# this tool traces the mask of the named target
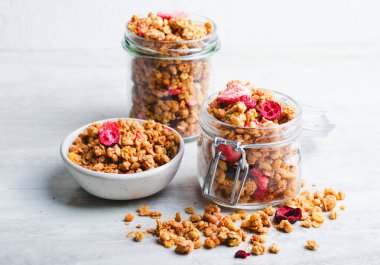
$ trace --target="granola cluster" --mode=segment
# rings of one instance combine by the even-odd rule
[[[180,140],[178,135],[173,131],[154,121],[150,120],[142,124],[138,122],[128,119],[126,120],[120,119],[116,122],[110,122],[102,124],[96,123],[89,125],[75,140],[69,149],[68,158],[78,165],[91,170],[109,173],[127,174],[136,173],[152,169],[167,163],[178,153]],[[112,135],[114,141],[109,141]],[[100,138],[101,134],[105,138]]]
[[[147,18],[133,16],[128,25],[128,31],[145,38],[139,44],[157,52],[154,57],[135,56],[132,62],[132,73],[131,78],[133,87],[132,92],[132,103],[131,117],[143,119],[152,119],[176,129],[182,136],[188,137],[199,135],[199,117],[201,104],[208,92],[211,66],[211,59],[207,57],[201,59],[183,60],[180,56],[187,55],[186,51],[195,48],[201,48],[206,44],[201,40],[213,31],[213,25],[210,21],[203,24],[193,21],[183,14],[159,14],[149,13]],[[190,40],[200,40],[193,42],[186,42]]]
[[[179,212],[176,213],[174,218],[164,221],[156,219],[156,228],[151,228],[145,231],[139,230],[128,233],[127,237],[132,237],[137,242],[141,241],[144,236],[149,233],[158,238],[158,242],[166,248],[174,247],[176,253],[181,254],[188,254],[194,250],[203,247],[206,249],[212,249],[220,245],[232,247],[240,246],[244,241],[246,245],[250,245],[252,255],[261,255],[267,252],[277,255],[280,251],[280,247],[274,243],[270,245],[266,246],[266,239],[265,235],[269,233],[272,226],[279,231],[288,233],[293,231],[296,227],[294,219],[291,224],[288,220],[284,219],[279,222],[275,215],[283,207],[287,207],[286,205],[290,205],[303,212],[301,224],[297,227],[305,227],[303,222],[308,221],[312,223],[319,222],[325,218],[323,213],[328,209],[323,206],[322,200],[328,196],[333,196],[338,200],[343,200],[345,196],[343,192],[337,192],[330,188],[326,188],[323,192],[311,192],[306,190],[292,200],[276,210],[274,207],[270,206],[260,211],[249,213],[243,210],[237,210],[234,212],[223,215],[220,208],[214,204],[209,204],[205,206],[203,214],[197,214],[193,208],[189,207],[185,211],[189,216],[189,220],[184,220]],[[148,206],[140,206],[137,210],[140,216],[151,216],[148,214],[140,214],[146,212],[151,213]],[[308,240],[305,248],[312,250],[316,249],[319,245],[313,240]],[[250,254],[240,249],[234,256],[238,258],[246,258]],[[319,213],[318,222],[312,217],[315,212]],[[331,214],[334,209],[328,208]],[[252,234],[247,241],[248,233]],[[314,207],[320,207],[319,210]],[[312,226],[318,228],[319,226]]]
[[[212,129],[212,138],[206,133],[201,136],[198,142],[199,165],[200,177],[206,176],[206,171],[213,158],[213,141],[215,136],[231,141],[238,142],[242,145],[272,143],[282,141],[296,136],[298,123],[287,126],[287,123],[295,119],[298,113],[295,106],[285,103],[272,92],[267,90],[257,89],[248,83],[244,84],[239,81],[232,81],[227,84],[227,88],[209,103],[206,115],[211,115],[214,119],[207,119],[211,121],[203,127]],[[245,148],[246,160],[249,167],[249,172],[240,197],[239,204],[279,202],[285,201],[295,196],[300,186],[299,169],[299,152],[298,143],[296,139],[285,144],[265,147]],[[218,162],[213,189],[214,195],[225,200],[230,200],[237,164],[241,157],[241,153],[235,150],[232,146],[220,143],[216,148],[216,152],[221,152],[224,158]],[[240,177],[238,187],[242,181]]]

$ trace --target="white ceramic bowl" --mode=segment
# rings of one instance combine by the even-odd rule
[[[181,136],[174,130],[172,131],[177,133],[180,138],[179,152],[173,159],[166,164],[150,170],[132,174],[120,174],[97,172],[82,167],[72,162],[67,156],[70,147],[78,135],[85,130],[85,128],[91,124],[87,124],[69,134],[64,140],[61,145],[60,152],[65,166],[68,172],[78,183],[86,191],[98,197],[115,200],[128,200],[141,198],[149,196],[158,192],[166,187],[174,177],[177,172],[184,153],[184,142]],[[108,121],[116,121],[119,119],[115,118],[93,122],[94,123],[102,123]],[[147,121],[136,119],[128,118],[142,123]]]

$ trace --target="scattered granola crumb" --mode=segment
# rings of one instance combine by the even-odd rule
[[[177,212],[175,216],[175,221],[180,222],[182,221],[181,213],[179,212]]]
[[[306,185],[306,179],[301,179],[301,181],[300,186],[303,187]]]
[[[343,212],[346,208],[346,206],[345,205],[341,205],[340,208]]]
[[[310,250],[316,250],[319,246],[315,240],[308,240],[306,243],[306,248]]]
[[[127,214],[124,218],[124,221],[127,222],[132,222],[134,219],[134,214],[132,213]]]
[[[253,244],[252,251],[251,249],[252,254],[256,255],[260,255],[264,254],[266,249],[265,245],[261,244],[263,243],[258,242],[254,242]]]
[[[136,232],[134,231],[129,232],[126,236],[129,237],[133,237],[134,236]]]
[[[287,220],[282,220],[277,226],[276,224],[276,228],[281,231],[288,233],[293,231],[294,230],[294,226]]]
[[[336,210],[332,210],[331,212],[330,210],[329,217],[331,220],[335,220],[337,218],[337,214]]]
[[[259,235],[253,234],[250,239],[250,241],[251,243],[256,242],[265,243],[266,241],[266,240],[265,236],[261,235]]]
[[[176,253],[181,254],[188,254],[194,250],[194,244],[191,240],[187,240],[184,238],[183,238],[177,242],[177,246],[175,250]]]
[[[263,208],[263,212],[265,212],[268,216],[272,216],[275,212],[275,211],[274,207],[270,206],[268,207],[264,209]]]
[[[278,254],[280,252],[280,248],[274,243],[268,248],[269,253]]]
[[[214,241],[212,239],[208,238],[204,241],[204,247],[207,249],[211,249],[216,247],[216,245]]]
[[[140,224],[136,225],[136,228],[140,229],[142,226],[143,225]]]
[[[312,221],[309,219],[307,219],[301,222],[301,226],[305,228],[308,228],[312,227]]]
[[[142,241],[142,240],[145,236],[147,233],[145,231],[141,231],[139,230],[135,232],[134,237],[134,241],[138,242]]]
[[[186,209],[185,207],[185,212],[188,214],[195,214],[195,211],[193,207],[187,207]]]
[[[143,205],[139,207],[137,211],[139,214],[139,216],[148,216],[154,219],[158,219],[163,215],[159,212],[155,211],[150,211],[150,207],[146,205]]]

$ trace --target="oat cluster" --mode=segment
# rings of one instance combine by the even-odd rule
[[[164,221],[156,219],[156,228],[151,228],[145,231],[138,230],[130,232],[127,236],[132,237],[138,243],[148,232],[158,239],[158,242],[166,248],[174,248],[175,252],[179,254],[188,254],[194,250],[203,247],[206,249],[212,249],[220,245],[232,247],[240,246],[244,241],[246,245],[251,244],[251,254],[256,255],[261,255],[267,252],[277,255],[280,251],[280,247],[274,243],[266,247],[266,236],[272,226],[278,231],[289,233],[295,230],[296,227],[309,227],[304,225],[305,220],[311,223],[310,227],[318,228],[325,218],[323,212],[330,211],[335,211],[332,206],[331,201],[324,201],[323,199],[333,195],[336,200],[343,200],[345,196],[343,192],[337,192],[331,188],[327,188],[322,192],[316,192],[304,191],[298,196],[286,204],[295,207],[299,207],[303,213],[302,220],[299,225],[292,224],[287,220],[283,220],[279,223],[276,223],[273,217],[276,211],[274,207],[270,206],[262,210],[249,213],[243,210],[237,210],[233,213],[223,215],[220,208],[214,204],[209,204],[205,206],[203,214],[197,214],[192,207],[188,207],[185,211],[189,216],[189,220],[184,220],[179,212],[176,213],[174,218]],[[152,212],[148,206],[142,206],[138,208],[139,215],[145,216]],[[308,240],[305,247],[311,250],[315,250],[319,245],[313,240]],[[251,236],[247,237],[250,232]]]
[[[213,31],[213,25],[210,21],[203,24],[189,19],[187,14],[183,13],[181,14],[166,14],[150,12],[147,17],[139,17],[135,14],[128,23],[127,27],[129,31],[137,35],[146,39],[158,41],[163,41],[178,42],[184,40],[194,40],[203,38]]]
[[[167,163],[178,153],[180,140],[178,135],[174,132],[164,127],[163,125],[151,120],[141,124],[135,121],[119,119],[118,121],[120,137],[117,143],[108,147],[103,145],[99,140],[99,131],[102,126],[100,123],[94,123],[87,127],[84,132],[81,132],[69,149],[68,158],[78,165],[91,170],[109,173],[127,174],[136,173],[152,169]]]

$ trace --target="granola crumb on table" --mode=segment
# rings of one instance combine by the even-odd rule
[[[147,17],[139,17],[134,15],[128,23],[127,27],[129,32],[145,39],[138,40],[140,45],[156,51],[162,56],[171,57],[170,59],[141,57],[135,57],[132,62],[132,76],[133,88],[131,117],[152,119],[172,127],[185,137],[199,135],[199,116],[201,104],[208,92],[211,63],[210,58],[205,58],[189,60],[182,60],[179,56],[186,55],[186,49],[199,48],[206,44],[202,39],[214,31],[213,23],[209,22],[202,24],[192,20],[184,13],[163,14],[150,12]],[[181,49],[181,53],[176,51]]]
[[[300,226],[305,228],[318,227],[325,221],[324,215],[330,216],[335,213],[336,203],[329,213],[324,212],[324,207],[323,199],[331,200],[331,194],[338,194],[334,189],[330,188],[321,192],[319,191],[313,192],[305,190],[276,210],[281,209],[289,210],[283,206],[294,207],[296,213],[297,208],[302,211],[302,218],[297,219],[291,223],[292,216],[285,216],[282,218],[289,218],[276,223],[276,217],[273,212],[277,213],[274,207],[268,207],[260,211],[255,211],[250,214],[243,210],[235,210],[235,212],[223,215],[221,209],[215,204],[209,204],[205,205],[203,215],[196,215],[194,209],[189,207],[184,210],[191,214],[188,220],[183,220],[180,211],[176,213],[175,218],[163,221],[158,218],[156,221],[156,229],[150,228],[145,231],[140,230],[129,232],[127,236],[132,237],[134,241],[139,242],[149,233],[158,238],[158,242],[166,248],[174,247],[175,252],[179,254],[188,254],[202,246],[206,249],[213,249],[222,244],[229,247],[235,247],[240,245],[247,240],[247,233],[252,233],[248,241],[252,244],[251,253],[256,256],[265,254],[267,249],[269,253],[278,254],[280,250],[279,246],[273,243],[267,247],[265,234],[269,232],[269,229],[272,225],[279,230],[288,233],[296,229],[295,221],[300,221]],[[144,216],[151,217],[152,213],[159,213],[150,210],[148,206],[142,205],[138,209],[139,216]],[[316,250],[318,244],[313,240],[307,240],[305,247],[310,250]],[[272,214],[272,219],[267,213]]]
[[[134,214],[133,213],[129,213],[124,217],[124,221],[127,222],[132,222],[134,219]]]
[[[98,123],[91,124],[76,138],[74,142],[69,148],[68,158],[77,165],[95,171],[108,173],[127,174],[136,173],[149,170],[165,164],[175,157],[179,150],[180,137],[174,132],[166,128],[161,124],[154,121],[150,120],[142,124],[138,122],[128,119],[120,119],[114,122]],[[119,135],[114,139],[118,142],[105,143],[100,137],[100,132],[107,132]]]

